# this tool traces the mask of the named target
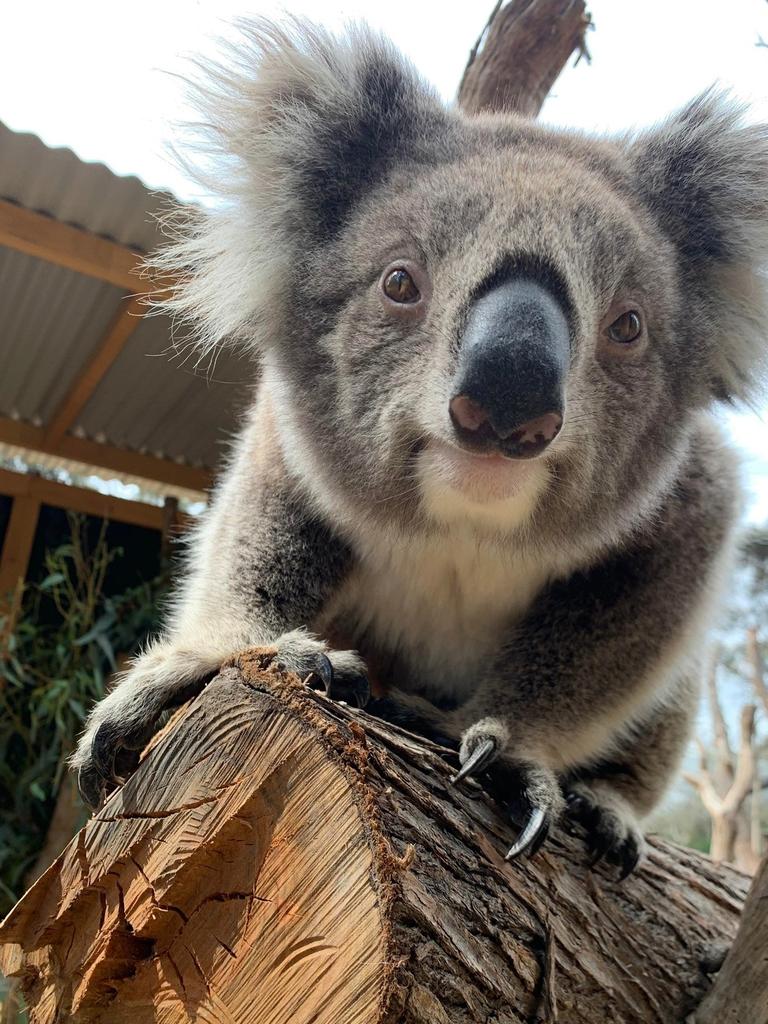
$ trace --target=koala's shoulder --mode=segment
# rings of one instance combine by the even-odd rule
[[[681,558],[702,559],[702,564],[714,558],[733,531],[744,504],[740,459],[728,441],[721,426],[710,416],[701,415],[691,435],[688,449],[661,515],[663,532]]]

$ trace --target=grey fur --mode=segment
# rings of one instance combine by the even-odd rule
[[[554,806],[569,784],[597,807],[619,847],[658,800],[679,759],[693,709],[703,636],[728,567],[739,494],[735,461],[707,416],[714,399],[749,399],[768,363],[764,267],[768,238],[768,128],[742,125],[738,106],[709,93],[657,129],[613,141],[554,131],[511,116],[468,117],[443,107],[387,43],[361,28],[339,41],[311,25],[255,22],[227,69],[211,69],[202,101],[220,171],[221,204],[187,226],[161,260],[161,270],[183,271],[189,282],[169,304],[211,344],[227,334],[253,346],[263,369],[254,405],[190,551],[189,567],[165,632],[93,714],[73,762],[88,777],[97,730],[137,743],[164,707],[203,682],[236,649],[290,635],[294,656],[298,628],[308,628],[338,649],[358,649],[378,682],[398,687],[400,700],[470,750],[479,737],[493,735],[504,757],[547,783]],[[567,297],[573,344],[563,432],[503,499],[480,497],[448,480],[440,440],[451,440],[447,401],[472,296],[503,267],[546,268]],[[420,316],[395,316],[383,307],[377,282],[386,264],[405,258],[421,268],[426,304]],[[604,319],[625,298],[644,307],[645,345],[628,358],[604,349]]]

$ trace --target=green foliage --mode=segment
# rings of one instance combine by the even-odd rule
[[[68,758],[89,706],[104,694],[106,683],[124,656],[132,652],[158,622],[158,603],[166,589],[167,573],[115,597],[105,595],[104,584],[109,565],[123,554],[118,548],[110,550],[105,540],[106,521],[94,544],[88,544],[85,517],[69,514],[71,541],[45,554],[46,576],[40,583],[27,585],[22,596],[21,612],[10,636],[0,617],[0,636],[4,637],[0,651],[0,918],[23,892],[25,877],[42,846]]]

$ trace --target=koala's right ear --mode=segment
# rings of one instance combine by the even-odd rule
[[[227,65],[199,66],[203,74],[193,96],[203,127],[197,132],[212,161],[196,177],[220,200],[214,208],[172,227],[178,241],[152,262],[153,269],[176,274],[186,281],[164,307],[193,323],[204,344],[244,332],[258,345],[258,324],[266,304],[276,309],[282,270],[309,247],[333,239],[354,206],[395,163],[433,161],[437,143],[445,136],[447,114],[439,99],[388,41],[364,27],[354,27],[341,39],[316,26],[295,19],[282,26],[263,19],[239,23],[242,41],[229,47]]]
[[[709,90],[659,127],[640,134],[628,148],[635,166],[638,191],[677,250],[682,283],[690,305],[704,311],[696,357],[707,373],[710,393],[728,401],[751,400],[768,376],[768,124],[745,124],[745,107],[723,94]]]

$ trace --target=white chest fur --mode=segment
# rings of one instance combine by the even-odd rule
[[[421,684],[446,696],[462,697],[471,691],[483,663],[509,639],[511,629],[553,574],[552,567],[513,555],[488,542],[479,542],[471,533],[457,531],[438,538],[379,538],[360,546],[358,566],[334,603],[332,615],[353,626],[356,636],[365,632],[382,651],[397,654],[417,674]]]

